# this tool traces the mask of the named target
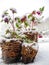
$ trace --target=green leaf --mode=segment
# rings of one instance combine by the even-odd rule
[[[18,20],[18,23],[22,23],[21,22],[20,18],[16,17],[15,20]]]
[[[44,9],[44,7],[42,7],[42,12]]]
[[[18,22],[20,22],[20,18],[17,17]]]
[[[28,18],[32,17],[32,14],[30,14],[29,13]]]
[[[16,27],[19,28],[19,24],[17,23],[16,22]]]
[[[11,38],[16,38],[17,33],[15,32],[11,32]]]
[[[12,35],[17,35],[17,33],[16,32],[12,32],[11,31]]]
[[[32,21],[36,20],[35,19],[34,15],[31,20]]]
[[[39,9],[41,12],[44,11],[44,7],[43,7]]]
[[[9,15],[8,10],[6,10],[2,13],[4,13],[4,15],[8,15],[8,13]]]
[[[26,27],[29,25],[26,20],[24,23]]]
[[[5,12],[3,13],[6,15],[9,13]]]
[[[8,33],[10,33],[9,29],[7,29],[6,31],[6,35]]]

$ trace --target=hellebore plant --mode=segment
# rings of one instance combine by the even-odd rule
[[[20,37],[20,36],[18,36],[18,34],[17,34],[17,30],[21,30],[21,28],[23,28],[22,24],[24,23],[24,28],[26,29],[28,25],[30,28],[32,27],[32,30],[34,25],[36,25],[40,20],[36,17],[36,15],[41,16],[44,10],[44,7],[41,8],[37,11],[35,10],[27,16],[25,15],[22,18],[13,16],[17,13],[16,9],[13,8],[11,8],[9,10],[4,11],[3,15],[2,15],[2,20],[0,20],[8,24],[10,23],[11,24],[13,30],[11,31],[9,29],[8,30],[6,30],[6,35],[7,33],[10,33],[12,38],[17,36],[17,37]],[[12,18],[11,15],[7,12],[10,11],[12,13]],[[28,21],[28,19],[30,20]],[[31,26],[31,24],[33,25]],[[16,30],[16,28],[18,29]],[[29,21],[31,21],[29,22]],[[15,27],[15,26],[17,26]],[[30,23],[31,22],[31,23]],[[20,32],[20,31],[19,32]],[[22,32],[23,32],[23,31]]]

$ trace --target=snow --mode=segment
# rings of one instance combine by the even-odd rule
[[[26,64],[29,65],[49,65],[49,42],[40,42],[42,43],[38,42],[39,48],[39,50],[35,59],[33,63]],[[9,65],[2,62],[4,61],[1,59],[1,48],[0,50],[0,65]],[[26,65],[22,63],[18,63],[16,64],[8,64],[11,65]]]

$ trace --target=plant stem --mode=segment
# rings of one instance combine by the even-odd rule
[[[14,21],[15,21],[14,18],[14,13],[13,15],[13,20],[11,24],[13,28],[13,32],[15,32]]]
[[[15,32],[14,22],[13,20],[11,24],[13,28],[13,32]]]

